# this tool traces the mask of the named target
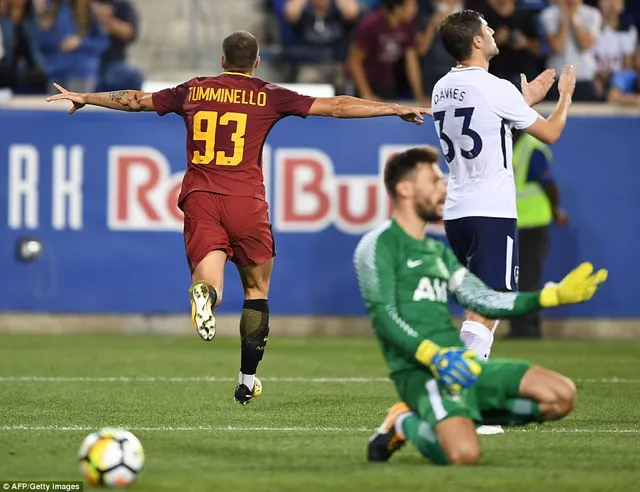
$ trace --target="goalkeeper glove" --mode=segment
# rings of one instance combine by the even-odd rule
[[[540,304],[543,308],[547,308],[554,307],[565,304],[574,304],[583,302],[592,298],[599,286],[607,279],[608,273],[606,269],[601,269],[593,275],[593,264],[585,262],[580,265],[564,277],[564,278],[559,284],[549,283],[542,289],[539,300]]]
[[[430,368],[433,374],[439,382],[450,389],[457,391],[470,386],[476,381],[482,370],[481,363],[476,357],[474,352],[461,347],[447,347],[443,348],[432,342],[425,340],[419,346],[416,352],[415,356],[418,361],[424,365]]]

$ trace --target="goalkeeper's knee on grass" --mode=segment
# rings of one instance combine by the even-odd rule
[[[575,404],[577,394],[575,385],[570,379],[563,377],[559,377],[555,384],[548,387],[549,391],[548,397],[544,398],[538,403],[543,419],[548,421],[559,420],[567,416],[572,410]]]
[[[481,456],[481,451],[477,439],[472,440],[467,442],[463,440],[456,442],[452,448],[445,451],[439,441],[435,430],[426,421],[422,420],[411,412],[399,417],[396,428],[399,434],[413,444],[423,456],[427,458],[435,464],[444,465],[471,465],[477,462]]]

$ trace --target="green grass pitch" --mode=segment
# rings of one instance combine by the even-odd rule
[[[638,490],[640,479],[640,344],[635,342],[496,342],[492,356],[524,358],[567,374],[576,381],[579,392],[577,407],[570,417],[558,423],[512,429],[503,435],[482,437],[483,457],[478,466],[461,469],[432,466],[408,445],[387,464],[368,464],[365,460],[366,441],[374,428],[378,426],[395,397],[393,387],[386,379],[386,369],[373,339],[285,339],[272,336],[259,372],[264,388],[263,397],[244,407],[235,403],[232,396],[239,365],[239,340],[219,338],[208,344],[194,337],[73,335],[59,336],[0,335],[0,480],[78,480],[76,455],[80,442],[90,430],[108,426],[128,427],[142,440],[146,455],[145,468],[133,491],[380,491],[423,490],[440,491],[607,490]]]

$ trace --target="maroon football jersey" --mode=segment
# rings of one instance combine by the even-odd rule
[[[214,77],[198,77],[176,87],[153,93],[153,103],[157,114],[177,113],[182,117],[186,126],[187,167],[178,203],[179,207],[189,193],[195,191],[206,191],[227,195],[255,197],[264,201],[265,193],[262,171],[262,149],[270,129],[278,120],[291,115],[306,118],[315,99],[240,73],[226,72]]]

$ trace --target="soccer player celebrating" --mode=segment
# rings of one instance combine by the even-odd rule
[[[522,93],[509,81],[497,78],[488,72],[489,62],[499,51],[493,36],[494,32],[479,13],[471,10],[464,10],[448,16],[439,27],[439,35],[447,52],[459,63],[437,82],[432,93],[432,105],[434,122],[444,156],[450,170],[444,216],[446,235],[457,259],[491,288],[506,291],[516,291],[518,287],[518,239],[515,184],[513,175],[511,125],[532,135],[547,144],[555,143],[564,128],[575,85],[575,68],[566,66],[558,82],[560,97],[554,112],[546,120],[530,107],[543,99],[554,82],[555,71],[547,70],[529,84],[521,74]],[[489,357],[498,320],[485,318],[469,310],[459,335],[467,347],[476,351],[481,358]],[[482,433],[498,433],[502,429],[482,427],[478,431]]]
[[[279,120],[288,116],[305,117],[309,115],[342,118],[362,118],[395,115],[410,123],[423,124],[423,114],[431,114],[429,109],[403,107],[396,104],[375,102],[344,96],[325,98],[308,97],[253,77],[260,61],[258,41],[246,31],[235,31],[223,41],[221,62],[224,72],[214,77],[198,77],[176,87],[150,93],[132,90],[87,94],[71,93],[56,84],[61,93],[48,98],[47,101],[68,100],[72,102],[70,115],[87,104],[125,111],[155,111],[160,115],[175,113],[183,118],[187,133],[187,170],[183,180],[178,205],[184,213],[184,234],[186,250],[193,281],[189,291],[194,327],[205,341],[215,337],[216,322],[213,312],[222,299],[224,269],[228,258],[236,264],[243,286],[245,299],[240,322],[241,348],[241,366],[234,398],[243,405],[262,394],[262,385],[255,375],[265,349],[269,333],[268,290],[275,252],[261,167],[262,149],[271,127]]]
[[[425,237],[427,222],[441,220],[445,201],[445,184],[438,164],[439,152],[432,147],[410,149],[393,157],[386,165],[384,179],[387,190],[393,201],[394,211],[391,219],[362,238],[355,252],[354,261],[361,293],[401,402],[392,407],[383,423],[369,441],[368,456],[369,461],[386,461],[409,440],[426,457],[438,464],[470,465],[480,458],[480,444],[475,429],[476,425],[515,425],[561,419],[572,410],[577,390],[571,380],[559,374],[524,361],[477,358],[474,352],[464,347],[452,322],[447,301],[448,294],[454,296],[461,305],[489,318],[507,318],[540,309],[589,300],[608,275],[604,269],[594,274],[592,264],[584,263],[571,272],[558,284],[549,284],[539,292],[521,293],[503,293],[492,290],[460,263],[456,257],[442,242]]]

